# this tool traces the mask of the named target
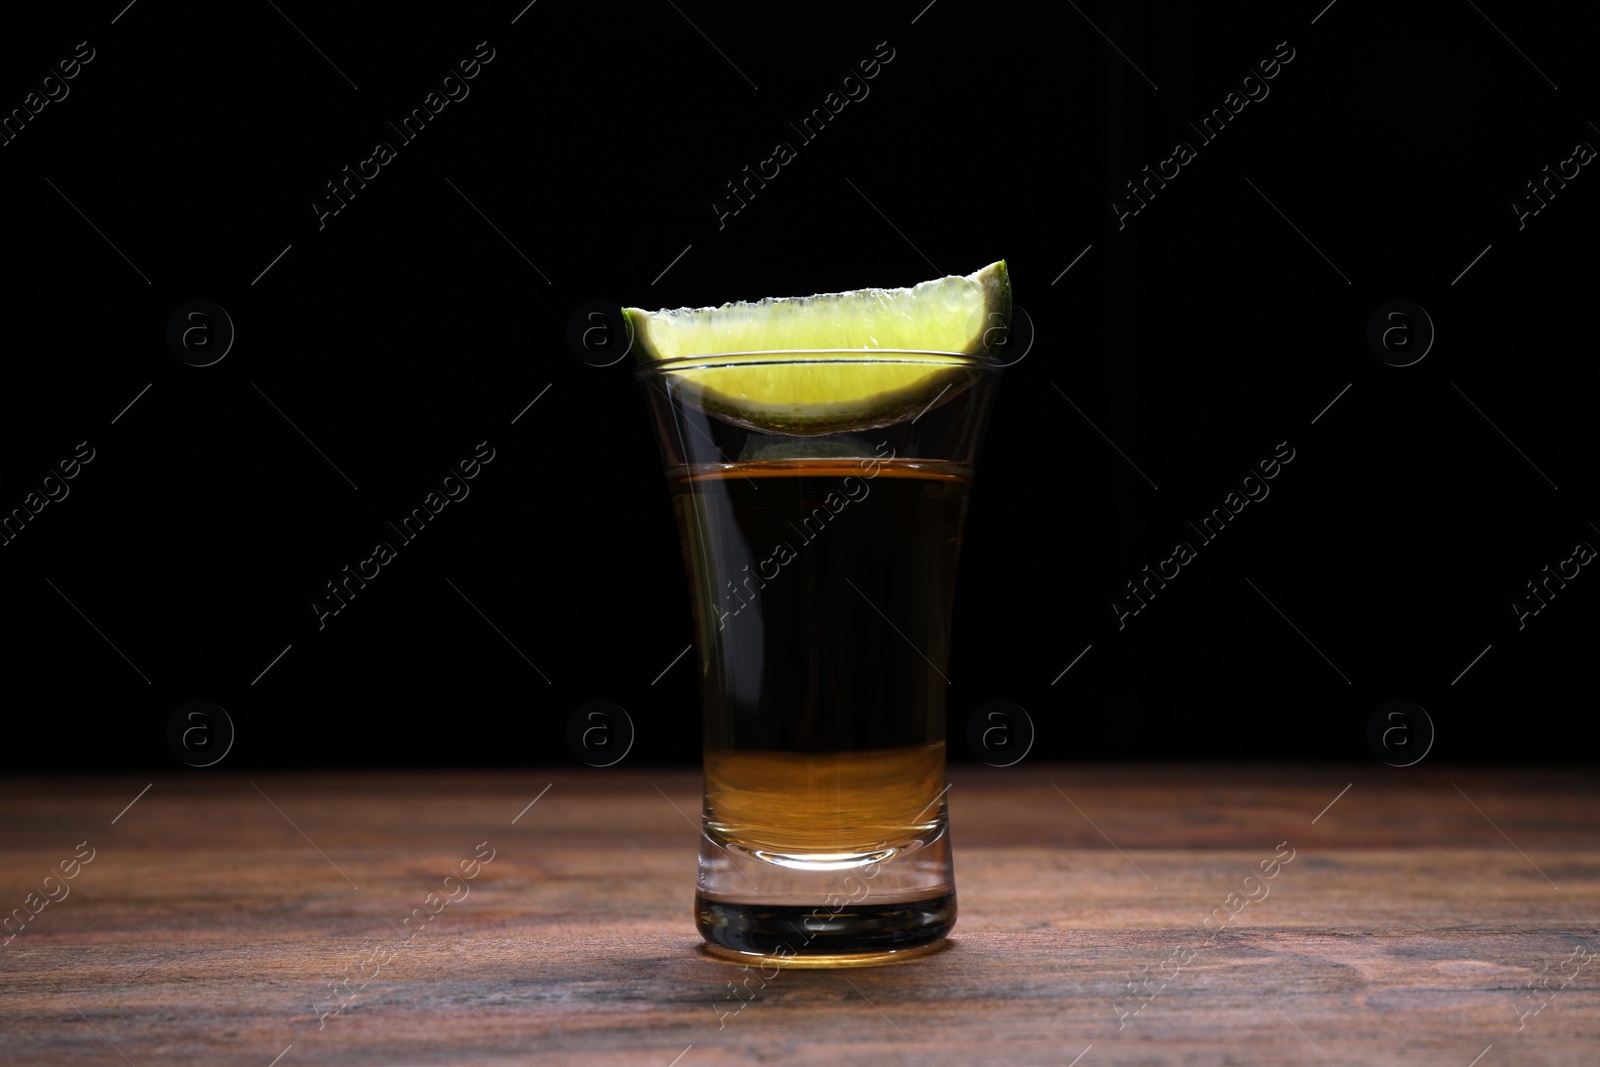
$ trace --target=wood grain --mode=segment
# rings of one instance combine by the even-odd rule
[[[0,909],[17,908],[84,841],[95,855],[0,953],[0,1064],[210,1064],[508,1064],[691,1067],[738,1063],[1029,1064],[1331,1064],[1597,1064],[1600,1055],[1600,935],[1600,775],[1571,771],[1205,766],[951,768],[950,805],[962,913],[948,949],[919,961],[871,969],[755,975],[741,1001],[729,989],[748,974],[700,955],[691,917],[699,775],[676,770],[188,775],[159,778],[124,812],[150,778],[14,779],[0,785]],[[334,1016],[330,984],[349,977],[350,1005]],[[1229,920],[1214,937],[1198,928],[1213,914]],[[494,858],[463,879],[476,850]],[[1267,880],[1260,864],[1293,851]]]

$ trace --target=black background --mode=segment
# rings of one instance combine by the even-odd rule
[[[1600,579],[1588,567],[1520,631],[1509,601],[1583,538],[1597,545],[1592,307],[1598,178],[1588,165],[1520,229],[1510,200],[1581,140],[1600,146],[1591,43],[1576,15],[1503,4],[1402,10],[1368,1],[1230,5],[843,4],[442,5],[194,5],[116,1],[6,17],[0,103],[9,112],[82,40],[96,56],[0,153],[7,216],[0,508],[18,507],[50,465],[86,439],[96,458],[0,552],[5,641],[1,759],[11,770],[180,766],[165,741],[168,715],[192,698],[224,706],[239,731],[225,766],[569,764],[567,716],[592,698],[626,707],[639,733],[630,761],[694,762],[700,739],[692,655],[689,602],[658,452],[627,363],[595,369],[568,350],[567,317],[587,299],[665,308],[916,281],[1006,258],[1037,341],[1005,378],[981,461],[962,565],[950,677],[951,752],[964,759],[967,714],[991,698],[1025,707],[1038,730],[1032,758],[1368,759],[1367,717],[1388,699],[1416,701],[1438,727],[1432,761],[1588,761]],[[470,490],[321,630],[308,602],[483,440],[496,452]],[[1282,440],[1295,450],[1271,488],[1121,630],[1108,602]],[[1110,201],[1283,41],[1295,56],[1196,159],[1120,228]],[[222,305],[238,331],[227,358],[205,369],[180,362],[164,340],[169,315],[194,298]],[[1393,368],[1367,346],[1368,315],[1395,298],[1425,307],[1438,337],[1420,364]],[[486,40],[494,59],[409,145],[386,129]],[[810,145],[788,130],[882,41],[894,56]],[[798,156],[720,228],[710,200],[784,138]],[[309,203],[383,138],[397,157],[320,228]]]

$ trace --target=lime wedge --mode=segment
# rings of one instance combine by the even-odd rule
[[[1011,311],[1011,286],[1003,259],[967,276],[948,276],[904,288],[874,288],[793,298],[771,298],[712,307],[649,312],[634,308],[624,309],[634,332],[634,352],[644,361],[719,354],[817,349],[900,349],[976,355],[988,351],[993,328],[1008,325]]]
[[[977,372],[964,357],[989,355],[1003,344],[1012,313],[1011,288],[1004,260],[966,276],[948,276],[897,289],[870,288],[847,292],[651,312],[625,308],[636,356],[643,362],[694,357],[704,365],[673,372],[676,383],[709,411],[732,422],[766,432],[809,436],[890,424],[910,416],[975,379]],[[783,353],[782,361],[762,358],[761,353]]]

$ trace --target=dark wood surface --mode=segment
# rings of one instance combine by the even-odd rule
[[[1437,1064],[1449,1067],[1600,1063],[1600,926],[1600,775],[1566,771],[1126,766],[952,767],[950,801],[961,916],[947,950],[901,965],[839,971],[751,972],[743,1000],[729,992],[747,973],[701,956],[691,917],[699,775],[676,770],[188,775],[148,778],[14,779],[0,785],[0,908],[22,908],[29,924],[0,949],[0,1063],[110,1064],[498,1064],[707,1067],[717,1064]],[[43,881],[53,868],[93,851],[71,880]],[[464,862],[493,853],[470,880],[444,881]]]

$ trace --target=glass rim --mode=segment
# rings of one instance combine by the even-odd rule
[[[998,371],[1007,366],[989,356],[929,349],[859,348],[792,348],[778,350],[748,351],[692,355],[649,361],[640,364],[633,372],[636,378],[667,375],[677,371],[693,369],[761,365],[791,365],[803,363],[926,363]]]

